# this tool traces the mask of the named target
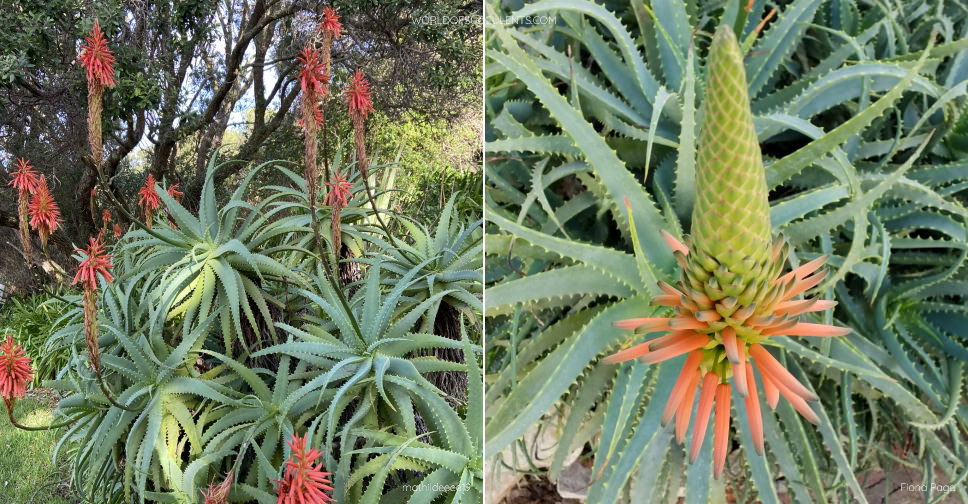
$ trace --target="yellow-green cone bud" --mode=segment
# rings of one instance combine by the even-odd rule
[[[699,141],[696,180],[696,201],[692,217],[692,234],[695,246],[732,271],[747,256],[759,263],[765,260],[770,249],[771,235],[768,194],[760,149],[752,120],[742,54],[733,32],[728,26],[722,25],[717,29],[709,52],[704,110]]]

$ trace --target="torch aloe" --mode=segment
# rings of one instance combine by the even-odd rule
[[[717,29],[710,48],[705,113],[700,135],[696,176],[696,202],[692,216],[692,238],[688,247],[663,230],[664,237],[683,270],[677,287],[659,282],[663,294],[653,298],[652,305],[674,307],[675,315],[670,318],[637,318],[620,321],[614,325],[641,333],[672,331],[666,335],[621,351],[604,360],[609,364],[639,357],[645,365],[660,362],[684,354],[689,354],[662,414],[663,424],[677,416],[676,437],[682,442],[692,412],[695,387],[702,384],[689,458],[695,462],[703,441],[715,396],[714,475],[720,477],[725,463],[729,421],[729,379],[745,401],[756,452],[763,453],[763,430],[754,378],[747,356],[754,358],[771,408],[776,406],[780,393],[809,421],[819,423],[819,416],[805,403],[818,397],[796,380],[761,344],[774,335],[841,336],[850,331],[839,327],[800,322],[800,314],[831,309],[836,302],[792,299],[819,284],[826,274],[816,272],[826,258],[822,256],[780,276],[788,250],[781,238],[771,242],[769,203],[765,172],[750,109],[741,51],[731,28],[723,24]]]

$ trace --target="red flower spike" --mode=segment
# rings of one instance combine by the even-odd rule
[[[341,208],[347,206],[349,198],[352,198],[352,192],[350,191],[352,184],[347,181],[347,176],[338,172],[334,173],[333,182],[326,182],[325,185],[330,188],[323,200],[323,204],[334,206],[338,205]]]
[[[71,284],[77,284],[79,281],[86,290],[97,290],[97,275],[101,275],[107,283],[114,279],[109,270],[112,268],[110,255],[105,254],[102,240],[103,236],[100,233],[97,238],[91,237],[89,243],[87,250],[77,249],[74,251],[84,253],[86,257],[81,260],[76,274]]]
[[[121,226],[117,223],[115,223],[114,226],[113,230],[115,237],[121,237],[122,233]]]
[[[31,367],[29,359],[20,345],[16,345],[12,335],[7,334],[7,339],[0,347],[0,396],[7,402],[20,398],[25,395],[27,383],[31,381],[34,373]]]
[[[112,221],[112,217],[111,213],[109,209],[105,209],[102,213],[102,221],[106,224],[111,222]]]
[[[36,191],[39,184],[39,179],[37,173],[29,162],[23,158],[18,158],[15,164],[16,171],[12,173],[12,178],[8,184],[17,189],[20,194],[30,194]]]
[[[146,224],[150,229],[153,218],[153,212],[161,206],[161,201],[155,187],[155,180],[153,175],[149,174],[144,185],[139,191],[139,205],[144,209]]]
[[[301,119],[304,125],[307,117],[314,121],[315,126],[321,125],[323,119],[319,103],[320,99],[325,95],[325,86],[329,83],[330,77],[326,72],[319,53],[316,49],[310,46],[306,46],[302,50],[298,59],[300,66],[298,77],[302,94],[303,117]]]
[[[179,188],[180,183],[176,183],[167,189],[167,194],[173,199],[180,204],[183,196],[183,192],[178,191],[178,186]]]
[[[286,463],[285,472],[282,480],[278,480],[278,499],[277,504],[322,504],[336,501],[326,493],[333,490],[327,477],[329,473],[321,471],[322,464],[312,465],[322,454],[313,447],[307,451],[305,445],[309,434],[301,438],[295,433],[288,444],[292,452],[290,459]]]
[[[349,106],[349,113],[354,122],[361,122],[366,119],[369,113],[373,111],[371,94],[368,82],[360,70],[356,70],[355,74],[345,92],[346,100]]]
[[[87,73],[88,82],[104,87],[114,87],[114,66],[115,61],[113,53],[109,48],[100,28],[98,20],[95,20],[94,26],[85,40],[87,44],[81,48],[80,60]]]
[[[30,215],[30,226],[38,230],[42,243],[46,245],[47,238],[56,230],[61,220],[59,209],[48,188],[45,176],[41,176],[37,189],[30,201],[29,209]]]
[[[224,480],[216,486],[209,485],[207,492],[202,490],[202,495],[205,499],[203,504],[227,504],[228,495],[232,486],[234,473],[233,471],[229,471]]]
[[[323,32],[325,36],[331,37],[331,39],[339,38],[343,26],[339,20],[339,17],[331,6],[326,6],[322,12],[322,21],[319,26],[318,30]]]

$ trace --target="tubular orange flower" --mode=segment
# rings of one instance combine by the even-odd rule
[[[755,451],[763,454],[763,424],[753,367],[758,368],[768,406],[775,409],[781,395],[806,419],[817,424],[820,419],[807,402],[819,399],[810,389],[795,378],[764,346],[772,338],[794,336],[836,337],[846,335],[850,329],[801,321],[805,314],[832,309],[836,302],[799,297],[823,282],[825,256],[817,257],[781,275],[789,250],[781,238],[772,239],[765,173],[749,106],[742,59],[738,44],[729,26],[719,26],[710,49],[704,119],[700,134],[696,174],[696,200],[692,217],[691,235],[683,242],[663,230],[662,237],[682,269],[677,285],[659,282],[661,294],[654,297],[651,304],[674,309],[671,317],[644,317],[613,322],[614,326],[640,334],[665,333],[605,358],[607,364],[638,358],[643,364],[654,364],[683,355],[688,355],[662,413],[663,426],[676,417],[676,437],[681,443],[689,423],[697,386],[699,395],[689,455],[691,463],[698,457],[711,415],[715,414],[713,448],[714,477],[719,478],[723,470],[729,443],[731,387],[743,398]]]
[[[76,249],[75,253],[81,252],[86,256],[80,261],[78,270],[71,284],[77,284],[79,281],[84,288],[89,290],[98,288],[97,275],[100,275],[106,282],[110,282],[114,278],[109,270],[113,268],[110,261],[111,256],[106,254],[104,250],[103,235],[99,234],[96,238],[92,237],[89,240],[89,244],[87,250]]]
[[[12,335],[7,334],[6,340],[0,347],[0,396],[6,401],[22,398],[26,392],[26,384],[32,380],[34,374],[30,364],[30,359],[26,355],[21,346],[17,345]]]
[[[29,232],[29,206],[30,194],[38,189],[39,183],[39,179],[36,172],[28,161],[23,158],[18,158],[15,164],[16,171],[14,172],[11,180],[8,184],[18,190],[18,224],[24,255],[29,264],[32,254],[32,244]]]
[[[209,485],[207,492],[202,490],[202,495],[205,499],[203,504],[226,504],[233,481],[233,471],[229,471],[224,480],[216,486]]]
[[[99,25],[99,21],[95,20],[94,26],[85,40],[88,45],[82,46],[80,60],[87,73],[87,80],[102,87],[115,87],[113,66],[115,62],[114,56],[107,44]]]
[[[329,473],[322,471],[322,464],[313,465],[322,454],[314,448],[306,449],[307,435],[301,438],[295,433],[288,444],[293,453],[286,463],[285,472],[282,480],[276,480],[278,484],[278,499],[277,504],[320,504],[330,502],[336,501],[326,493],[333,490],[328,479]]]
[[[30,221],[30,226],[37,230],[43,245],[46,246],[47,239],[57,228],[61,220],[59,209],[48,188],[45,176],[41,176],[36,192],[34,193],[29,205]]]
[[[105,225],[111,222],[112,221],[112,217],[111,213],[109,209],[105,209],[102,213],[102,221]]]
[[[161,200],[157,193],[155,186],[155,180],[153,175],[149,174],[144,185],[139,191],[139,204],[144,210],[147,228],[151,228],[153,219],[153,214],[161,205]]]
[[[121,226],[117,223],[115,223],[114,226],[113,230],[115,238],[116,237],[121,237],[122,233]]]

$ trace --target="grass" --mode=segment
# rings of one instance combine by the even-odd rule
[[[68,504],[73,502],[62,495],[66,489],[66,471],[55,466],[51,459],[59,433],[50,431],[30,432],[21,430],[12,426],[6,418],[6,412],[2,412],[4,417],[0,424],[0,504]],[[17,401],[14,411],[15,417],[19,423],[28,426],[40,426],[49,424],[52,417],[52,408],[46,400],[36,398],[31,392],[27,397]]]

